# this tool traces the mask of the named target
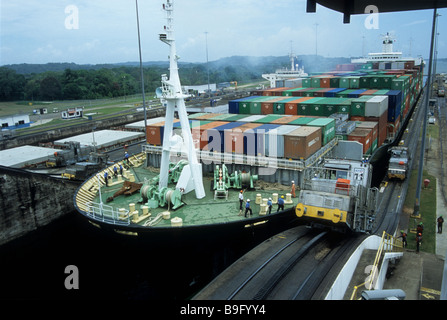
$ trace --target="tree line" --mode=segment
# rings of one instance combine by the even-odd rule
[[[135,66],[123,66],[111,68],[103,68],[96,70],[75,70],[68,68],[62,71],[47,71],[39,73],[21,74],[11,68],[4,66],[0,68],[0,101],[15,101],[19,100],[32,101],[77,100],[110,98],[141,93],[140,68]],[[206,64],[186,64],[180,67],[179,74],[183,85],[199,85],[208,83],[208,71],[210,83],[216,83],[234,81],[242,82],[261,79],[262,70],[252,70],[248,67],[235,65],[217,66],[208,69]],[[143,68],[145,92],[155,92],[156,88],[161,86],[161,74],[169,74],[168,66],[152,66]]]
[[[19,64],[0,67],[0,101],[15,101],[20,100],[29,101],[80,100],[100,99],[141,93],[140,71],[139,64],[132,63],[109,65],[79,65],[72,63],[50,63],[46,64]],[[290,67],[289,57],[259,57],[233,56],[206,63],[179,63],[179,72],[182,85],[202,85],[208,83],[208,72],[210,83],[216,83],[236,81],[240,84],[260,80],[263,73],[270,73],[279,68]],[[309,73],[316,73],[335,69],[336,65],[342,63],[349,63],[349,58],[328,58],[312,55],[303,56],[295,63],[305,67],[305,71]],[[161,87],[161,74],[169,74],[168,62],[146,62],[143,69],[145,92],[153,93],[157,87]]]

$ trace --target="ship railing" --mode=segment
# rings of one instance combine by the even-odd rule
[[[272,156],[258,155],[251,155],[213,151],[201,150],[196,150],[196,155],[203,163],[208,164],[213,162],[217,164],[221,163],[230,164],[243,164],[262,167],[280,169],[303,170],[312,166],[322,157],[334,148],[338,141],[336,138],[328,142],[328,143],[306,159],[294,159],[280,158]],[[143,145],[141,151],[152,154],[162,154],[162,146],[147,145]],[[181,152],[173,152],[176,157],[188,158]]]
[[[315,178],[310,181],[305,182],[303,189],[329,193],[333,193],[343,195],[352,196],[356,196],[358,191],[356,185],[337,182],[337,180],[329,179],[325,179]]]
[[[90,201],[86,203],[86,214],[96,220],[110,223],[118,225],[129,225],[130,221],[129,210],[123,209],[119,210],[109,205],[104,204]]]

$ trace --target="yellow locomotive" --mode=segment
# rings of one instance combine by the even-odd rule
[[[372,167],[367,161],[336,159],[326,159],[322,167],[316,169],[313,178],[305,182],[299,196],[299,202],[295,209],[296,215],[299,219],[304,219],[313,226],[323,226],[332,228],[338,230],[344,230],[348,229],[357,232],[368,232],[372,230],[374,220],[378,194],[378,188],[370,188],[372,172]]]

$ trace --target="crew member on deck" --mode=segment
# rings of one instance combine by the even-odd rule
[[[278,204],[277,212],[281,210],[282,212],[284,209],[284,196],[281,196],[278,200],[277,204]]]
[[[268,212],[268,214],[271,214],[272,206],[272,198],[269,198],[267,202]]]
[[[250,217],[252,214],[252,209],[250,207],[250,199],[247,199],[245,212],[245,218],[247,218],[247,212],[250,212]]]
[[[241,190],[239,194],[240,210],[238,215],[242,215],[243,204],[244,198],[243,194],[243,190]]]
[[[108,175],[107,170],[104,174],[104,178],[106,186],[108,186]]]
[[[292,186],[291,193],[293,198],[296,198],[296,194],[295,192],[296,186],[295,188],[295,183],[296,182],[292,181]]]

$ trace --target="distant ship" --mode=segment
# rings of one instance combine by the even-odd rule
[[[351,63],[372,63],[376,62],[385,65],[385,63],[392,63],[388,69],[405,69],[405,62],[414,62],[415,66],[421,65],[423,61],[422,57],[415,58],[411,57],[403,57],[403,52],[394,52],[393,45],[396,40],[388,31],[385,35],[382,35],[382,52],[368,53],[367,57],[351,59]]]
[[[266,79],[266,80],[270,81],[270,88],[276,88],[279,80],[283,87],[284,85],[284,81],[288,80],[292,80],[296,79],[296,80],[304,78],[308,76],[308,74],[304,72],[304,67],[295,64],[295,60],[296,56],[294,54],[292,50],[289,56],[291,65],[290,69],[286,68],[277,69],[275,73],[262,74],[262,78]]]

